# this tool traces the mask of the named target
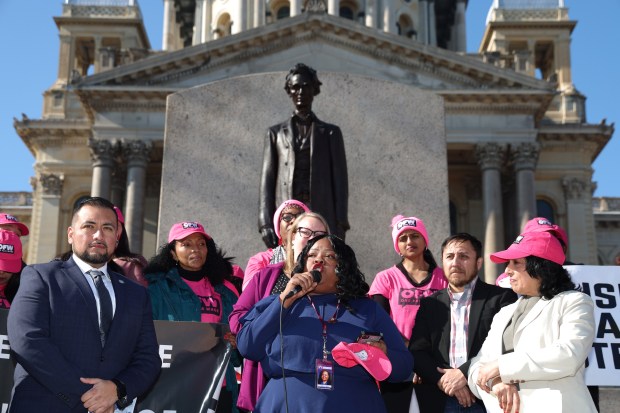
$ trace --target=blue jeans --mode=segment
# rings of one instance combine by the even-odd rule
[[[476,403],[469,407],[464,407],[459,404],[457,399],[457,397],[446,397],[446,402],[445,406],[444,413],[486,413],[486,411],[482,404]]]

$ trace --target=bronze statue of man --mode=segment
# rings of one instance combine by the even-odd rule
[[[304,64],[298,63],[291,69],[286,77],[284,89],[292,100],[295,108],[289,119],[269,128],[264,143],[264,154],[259,196],[259,230],[266,245],[273,248],[278,244],[272,220],[276,207],[288,199],[295,199],[305,203],[312,211],[320,213],[327,221],[333,233],[344,239],[346,231],[350,228],[348,221],[348,180],[346,159],[343,139],[340,127],[320,121],[311,110],[314,97],[319,94],[321,84],[315,70]]]

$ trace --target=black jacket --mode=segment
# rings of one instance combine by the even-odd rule
[[[446,395],[438,388],[437,383],[443,374],[437,372],[437,367],[450,368],[449,355],[451,324],[451,314],[448,291],[444,289],[421,300],[410,342],[409,348],[414,357],[414,370],[422,380],[422,384],[414,386],[421,413],[435,413],[444,411]],[[517,296],[512,290],[490,285],[478,280],[474,290],[469,315],[469,326],[467,344],[468,361],[459,367],[466,378],[471,358],[477,355],[489,331],[494,316],[503,306],[516,302]]]

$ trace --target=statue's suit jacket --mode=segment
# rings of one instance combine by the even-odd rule
[[[437,383],[443,374],[437,372],[437,367],[450,368],[449,353],[451,330],[451,317],[450,300],[447,289],[443,289],[421,300],[409,347],[414,357],[414,371],[422,378],[422,384],[414,386],[421,413],[428,413],[443,412],[445,407],[446,395],[438,388]],[[469,316],[469,325],[467,341],[467,349],[468,361],[459,367],[467,379],[470,361],[479,351],[488,333],[494,316],[503,307],[516,301],[517,297],[513,291],[484,283],[482,280],[478,280],[473,293]]]
[[[310,209],[321,214],[327,221],[332,232],[344,239],[344,231],[349,228],[348,217],[348,175],[343,137],[339,127],[321,121],[314,117],[310,146],[311,160],[310,183]],[[259,229],[264,226],[273,227],[273,215],[277,207],[283,202],[293,197],[293,178],[295,165],[294,134],[292,118],[287,121],[269,128],[264,144],[264,153],[259,196]]]
[[[52,412],[86,412],[79,397],[93,386],[81,382],[79,377],[108,379],[116,378],[125,383],[128,397],[133,398],[144,393],[157,377],[161,364],[151,311],[151,305],[147,289],[115,273],[109,271],[115,293],[116,309],[105,345],[101,346],[96,300],[86,279],[73,259],[25,267],[22,274],[20,287],[11,307],[8,318],[8,332],[10,345],[18,364],[15,369],[13,394],[10,406],[10,413]]]

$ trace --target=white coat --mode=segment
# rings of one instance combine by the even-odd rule
[[[468,375],[469,386],[473,393],[484,401],[487,412],[502,412],[496,397],[483,391],[476,385],[479,368],[485,363],[497,359],[501,378],[504,383],[518,383],[520,387],[521,413],[536,412],[554,413],[565,412],[596,413],[596,409],[584,381],[584,371],[585,361],[591,349],[595,333],[594,308],[593,302],[589,296],[577,291],[567,291],[557,295],[550,300],[540,299],[525,317],[515,332],[514,341],[514,352],[502,355],[503,332],[522,298],[498,312],[494,318],[488,335],[478,355],[472,360]]]

